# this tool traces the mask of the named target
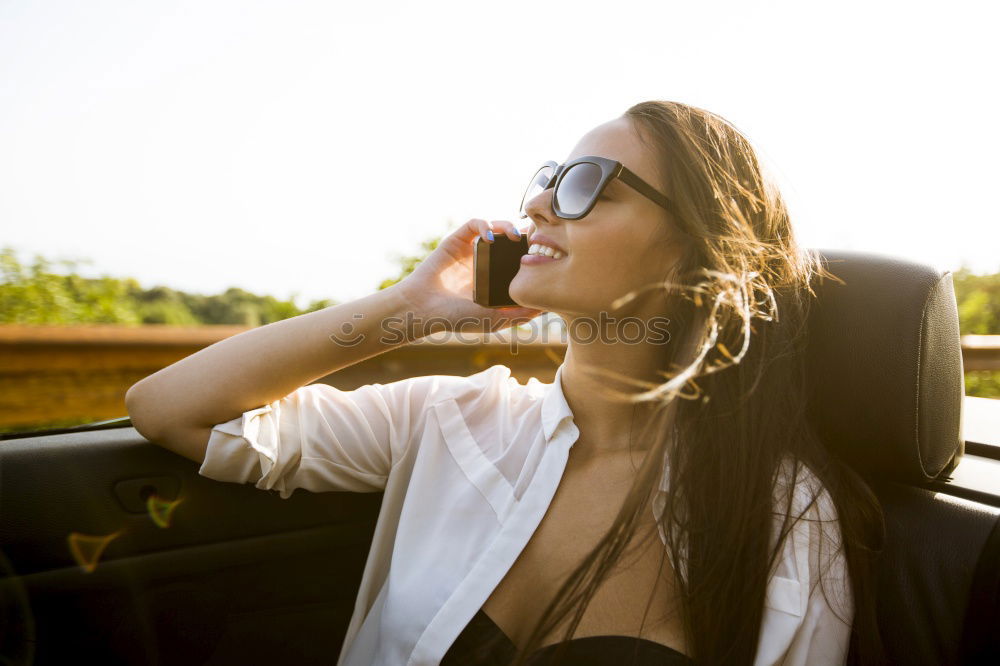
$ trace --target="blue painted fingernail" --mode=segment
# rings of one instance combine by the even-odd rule
[[[517,229],[515,228],[513,229],[518,238],[522,237],[521,236],[521,232]]]
[[[494,240],[494,236],[493,232],[488,230],[487,232],[487,236],[490,241],[492,241]]]

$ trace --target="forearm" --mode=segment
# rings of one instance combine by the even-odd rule
[[[126,404],[134,425],[148,436],[180,429],[206,428],[232,419],[246,411],[280,399],[298,388],[336,371],[413,340],[416,336],[412,331],[402,335],[402,324],[395,325],[388,334],[382,324],[390,318],[406,319],[406,303],[397,288],[391,287],[356,300],[255,328],[215,343],[141,380],[131,387],[126,396]]]

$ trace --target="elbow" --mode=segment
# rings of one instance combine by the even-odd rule
[[[125,398],[125,406],[132,425],[138,433],[148,440],[155,442],[159,439],[155,408],[141,391],[142,379],[126,391]]]

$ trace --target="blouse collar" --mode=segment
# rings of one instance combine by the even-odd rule
[[[543,430],[547,442],[551,440],[555,431],[564,420],[569,419],[572,424],[573,414],[565,398],[562,386],[561,376],[565,363],[561,363],[556,371],[554,380],[550,385],[543,399],[541,410]]]

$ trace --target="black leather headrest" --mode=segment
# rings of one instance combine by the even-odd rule
[[[951,272],[892,256],[839,250],[816,250],[826,269],[847,284],[841,284],[829,279],[817,280],[812,285],[818,297],[812,304],[808,320],[807,369],[810,388],[809,415],[825,444],[856,469],[874,479],[889,479],[911,484],[920,484],[953,467],[965,450],[962,434],[963,372],[958,316]]]

